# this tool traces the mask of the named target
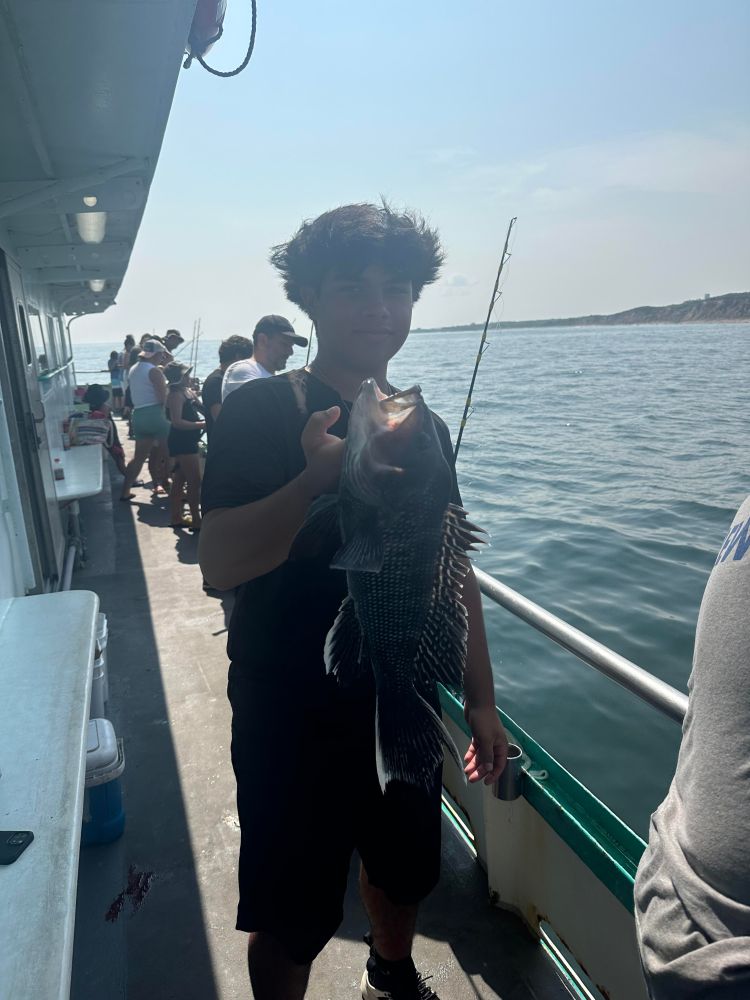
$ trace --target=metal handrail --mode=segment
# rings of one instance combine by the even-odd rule
[[[673,720],[681,724],[687,709],[688,699],[686,695],[556,616],[475,566],[474,572],[481,591],[487,597],[533,627],[595,669],[604,674]]]

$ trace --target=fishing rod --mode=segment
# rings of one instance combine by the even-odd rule
[[[192,354],[192,348],[194,337],[194,333],[190,340],[184,340],[171,352],[174,358],[179,353],[183,351],[187,351],[188,362]],[[193,325],[193,331],[195,328],[195,321]]]
[[[315,330],[315,324],[313,320],[311,323],[310,332],[308,340],[308,346],[306,362],[306,366],[309,365],[314,332]]]
[[[192,365],[194,373],[197,364],[199,348],[201,333],[201,318],[199,317],[198,321],[196,334],[194,356]]]
[[[483,330],[467,397],[454,450],[454,464],[457,457],[466,423],[472,412],[472,396],[480,363],[483,355],[488,346],[487,337],[489,323],[495,307],[502,294],[499,288],[502,272],[504,267],[511,255],[508,250],[511,232],[518,218],[513,217],[509,224],[492,294],[488,311]]]

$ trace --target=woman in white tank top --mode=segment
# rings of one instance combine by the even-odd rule
[[[152,449],[157,453],[150,465],[152,477],[155,485],[167,483],[168,456],[166,444],[169,428],[164,409],[167,395],[166,381],[159,366],[171,360],[171,356],[158,340],[146,340],[138,360],[130,369],[128,377],[131,398],[133,403],[132,426],[135,439],[135,455],[126,468],[121,498],[126,501],[134,498],[131,489]]]
[[[155,405],[161,402],[157,394],[157,389],[150,376],[151,371],[157,366],[150,361],[140,358],[135,365],[131,367],[129,374],[129,382],[134,409]]]

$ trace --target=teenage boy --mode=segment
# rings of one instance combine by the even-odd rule
[[[222,591],[241,586],[229,630],[229,697],[233,708],[232,749],[242,835],[239,866],[240,899],[236,927],[249,933],[249,972],[255,1000],[304,998],[311,963],[339,926],[351,855],[356,848],[362,860],[360,887],[372,930],[372,947],[361,984],[365,999],[428,1000],[437,996],[417,973],[411,955],[418,904],[438,881],[440,860],[440,771],[430,793],[394,782],[381,794],[374,761],[374,687],[344,690],[324,671],[323,644],[347,589],[345,575],[329,568],[333,549],[314,558],[287,560],[291,544],[315,496],[337,490],[350,407],[364,378],[372,377],[388,392],[387,365],[408,337],[413,306],[424,286],[436,279],[443,257],[437,235],[419,217],[365,204],[341,207],[303,225],[291,241],[274,249],[271,260],[283,277],[287,297],[313,319],[318,337],[318,355],[309,367],[254,382],[229,397],[215,430],[204,481],[200,561],[206,579]],[[465,759],[469,781],[494,782],[504,767],[508,742],[497,715],[478,587],[471,571],[463,590],[470,623],[465,678],[466,716],[474,738]],[[452,453],[446,425],[438,419],[438,431],[451,467]]]
[[[228,395],[246,382],[259,378],[268,378],[285,368],[295,345],[304,347],[308,346],[308,339],[296,334],[292,325],[286,318],[276,315],[266,315],[259,320],[253,332],[253,355],[251,360],[237,361],[227,369],[222,382],[222,400],[226,399]]]
[[[205,415],[207,441],[210,445],[214,424],[221,410],[222,402],[221,394],[223,377],[229,366],[238,361],[251,358],[253,353],[253,342],[248,338],[238,335],[234,335],[221,342],[219,349],[219,367],[207,376],[203,384],[201,397]]]

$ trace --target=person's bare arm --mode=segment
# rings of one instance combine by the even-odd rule
[[[214,422],[217,420],[222,408],[222,404],[220,403],[215,403],[210,406],[210,414]]]
[[[303,431],[301,441],[307,464],[303,472],[277,491],[260,500],[237,507],[210,510],[203,518],[199,546],[199,559],[204,578],[218,589],[227,590],[271,571],[285,561],[296,533],[302,525],[310,503],[317,495],[336,490],[344,448],[344,441],[326,432],[339,418],[339,407],[312,414]]]
[[[472,733],[472,741],[464,759],[468,780],[473,783],[484,778],[485,784],[490,784],[498,778],[505,766],[507,755],[508,739],[496,710],[493,676],[484,623],[480,591],[473,570],[470,566],[464,585],[463,601],[468,613],[468,649],[464,675],[465,717]]]
[[[167,386],[165,377],[161,369],[154,366],[149,372],[149,379],[154,387],[157,398],[157,402],[163,405],[166,401],[167,397]]]

